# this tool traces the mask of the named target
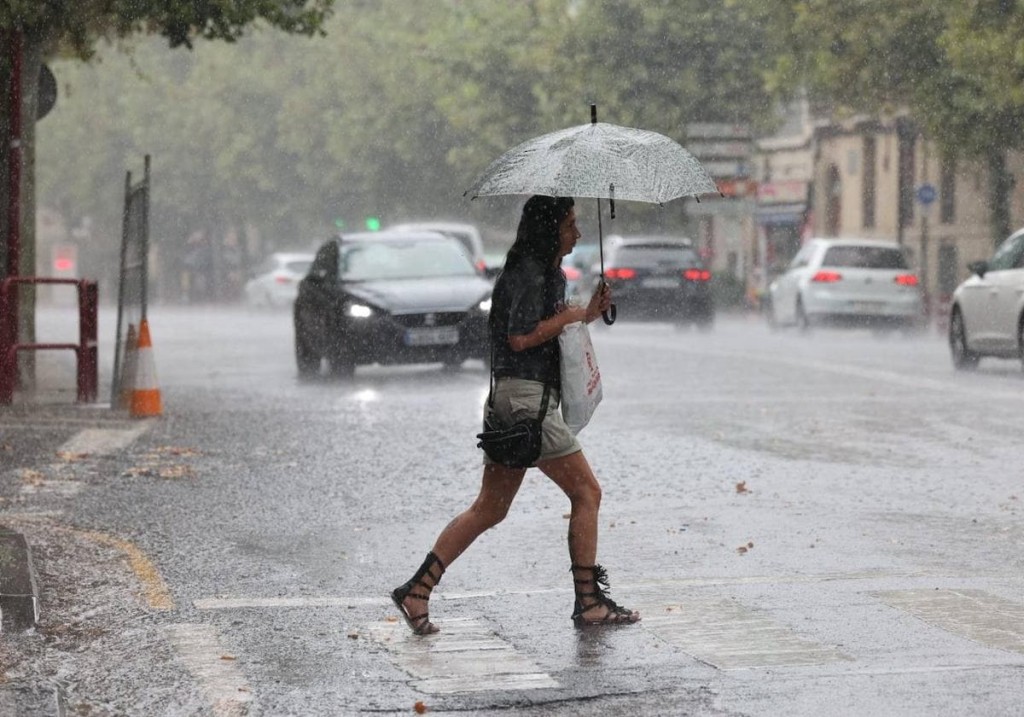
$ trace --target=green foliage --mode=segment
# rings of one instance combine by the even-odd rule
[[[839,112],[908,111],[930,139],[938,141],[944,154],[982,160],[989,166],[992,225],[997,238],[1003,237],[1007,226],[1009,182],[1005,167],[1005,151],[1024,147],[1024,50],[1024,8],[1019,2],[1003,0],[920,0],[897,4],[886,0],[780,0],[771,4],[755,0],[731,0],[760,15],[774,41],[769,51],[775,56],[767,73],[768,85],[781,95],[805,86],[815,101],[833,104]]]
[[[749,11],[708,0],[567,3],[563,0],[499,3],[476,0],[440,0],[430,3],[382,0],[373,3],[339,2],[321,37],[305,38],[256,30],[233,44],[197,44],[193,53],[169,53],[163,40],[139,39],[125,53],[110,45],[99,45],[95,63],[58,62],[54,65],[63,94],[53,114],[40,124],[40,185],[43,198],[74,216],[107,212],[106,224],[116,231],[118,174],[149,152],[154,158],[154,229],[174,241],[197,229],[252,223],[274,243],[289,243],[334,231],[334,219],[344,216],[352,227],[371,214],[386,223],[416,215],[494,218],[502,201],[470,202],[461,195],[483,168],[502,151],[536,134],[589,121],[589,102],[598,102],[601,121],[643,126],[684,140],[687,121],[758,121],[767,115],[768,97],[759,87],[763,31]]]
[[[125,37],[136,34],[156,34],[166,38],[171,47],[185,46],[192,48],[195,38],[236,41],[251,24],[261,21],[291,33],[310,35],[318,31],[335,0],[170,0],[8,0],[0,0],[0,29],[19,28],[35,41],[43,43],[52,52],[65,46],[83,57],[89,56],[96,40],[101,37]]]

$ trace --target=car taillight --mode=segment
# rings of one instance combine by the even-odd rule
[[[635,278],[636,274],[636,270],[629,268],[611,268],[606,270],[605,274],[607,278],[616,279],[622,279],[626,280]]]
[[[919,282],[917,277],[912,274],[897,275],[894,280],[898,285],[912,287],[917,286]]]
[[[582,275],[580,270],[574,267],[568,266],[562,268],[564,273],[567,280],[572,280],[574,281],[580,279]]]
[[[294,282],[294,279],[291,277],[283,275],[276,275],[274,278],[275,283],[280,284],[289,284]]]
[[[810,279],[814,282],[825,283],[834,283],[842,280],[842,276],[840,273],[831,271],[819,271]]]
[[[711,277],[710,271],[702,269],[691,268],[684,271],[682,276],[688,281],[695,281],[700,282],[709,281]]]
[[[482,273],[486,271],[487,266],[485,261],[482,259],[476,262],[476,269]]]

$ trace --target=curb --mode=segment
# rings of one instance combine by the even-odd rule
[[[0,632],[25,630],[35,625],[39,618],[39,609],[38,588],[30,549],[23,535],[9,530],[0,526]]]

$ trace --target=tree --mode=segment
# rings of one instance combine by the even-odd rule
[[[11,165],[10,150],[22,155],[13,158],[20,167],[21,180],[13,188],[8,181],[0,182],[0,206],[8,208],[14,191],[22,207],[19,224],[22,250],[18,267],[8,267],[7,248],[11,228],[7,210],[0,219],[0,236],[4,236],[2,262],[4,273],[34,273],[34,224],[35,208],[34,185],[35,123],[37,108],[37,82],[43,60],[64,51],[87,58],[99,37],[125,37],[140,33],[161,35],[173,47],[191,47],[195,38],[236,41],[252,23],[262,22],[290,33],[312,35],[318,31],[331,8],[334,0],[234,0],[228,3],[214,0],[0,0],[0,33],[8,50],[0,61],[0,85],[5,89],[0,108],[0,136],[7,138],[14,126],[22,126],[20,149],[11,150],[7,141],[0,150],[0,164],[5,170]],[[28,291],[19,306],[19,336],[34,341],[34,292]],[[20,94],[20,106],[12,107],[11,99]],[[11,80],[19,83],[16,96]],[[20,68],[20,77],[15,77],[14,68]]]
[[[1024,54],[1020,49],[1024,10],[1019,3],[1000,0],[968,0],[952,3],[941,0],[918,0],[913,3],[892,3],[885,0],[785,0],[771,4],[750,0],[736,0],[762,16],[774,43],[770,53],[775,57],[766,76],[772,89],[783,94],[805,86],[813,99],[847,112],[876,112],[907,111],[947,156],[981,160],[988,166],[991,224],[994,242],[1002,241],[1010,231],[1009,194],[1013,184],[1006,168],[1007,150],[1024,148],[1024,94],[1018,81],[1024,70]]]

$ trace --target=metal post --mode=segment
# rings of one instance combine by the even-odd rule
[[[121,362],[125,283],[126,249],[129,230],[129,209],[131,190],[131,171],[126,171],[125,186],[122,220],[122,237],[120,253],[116,330],[115,335],[115,348],[111,392],[111,406],[116,407],[121,389],[121,375],[122,367]]]
[[[96,401],[98,388],[98,351],[97,347],[98,301],[98,284],[93,281],[83,280],[78,284],[79,302],[79,343],[77,373],[77,401],[82,402]]]
[[[141,320],[148,320],[148,297],[149,245],[149,214],[150,192],[150,172],[151,160],[150,155],[146,154],[144,160],[143,197],[142,201],[141,240]]]
[[[9,133],[8,164],[9,193],[7,210],[8,214],[7,258],[6,277],[15,277],[20,275],[21,184],[22,162],[22,81],[23,55],[23,35],[19,29],[9,30],[11,68],[10,75]],[[9,333],[5,338],[9,347],[17,343],[19,332],[18,309],[18,286],[12,286],[7,301],[6,310],[12,318]]]

